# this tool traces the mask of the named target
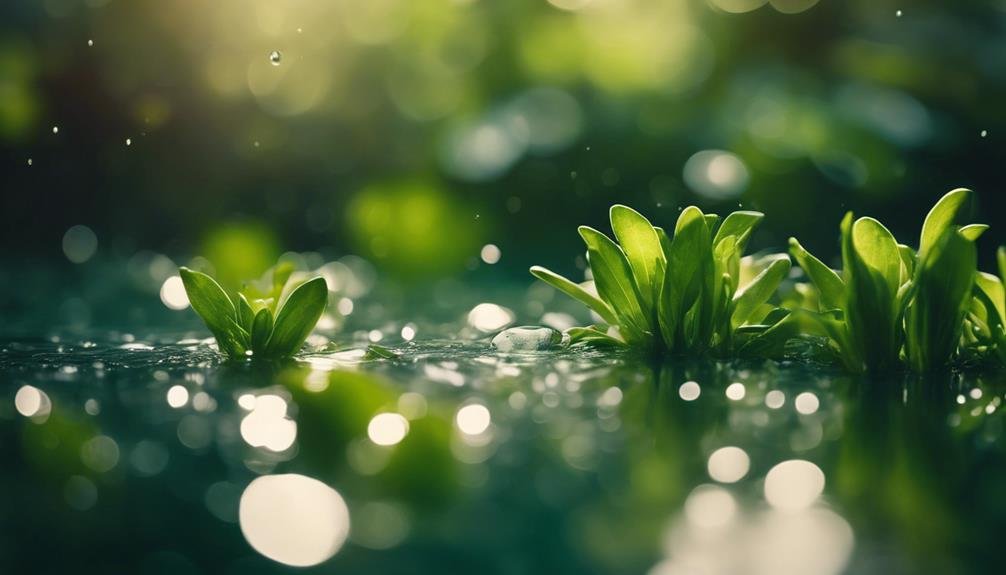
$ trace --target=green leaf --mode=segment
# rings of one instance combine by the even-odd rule
[[[604,321],[610,324],[617,324],[618,322],[614,313],[608,305],[576,283],[541,266],[534,266],[530,268],[530,273],[539,279],[582,303],[599,315]]]
[[[588,247],[588,258],[598,292],[602,298],[609,303],[619,320],[618,324],[627,330],[626,336],[633,339],[648,332],[648,322],[642,308],[640,296],[632,277],[632,271],[623,251],[608,237],[595,229],[582,225],[578,230]]]
[[[914,275],[914,271],[917,263],[917,256],[915,251],[909,246],[898,243],[899,254],[902,262],[902,272],[899,281],[903,284],[907,281]]]
[[[985,224],[971,224],[961,227],[958,231],[963,237],[971,241],[975,241],[989,229],[989,225]]]
[[[822,311],[833,309],[839,309],[844,307],[845,289],[845,283],[838,274],[807,251],[803,247],[795,238],[790,238],[789,242],[790,248],[790,253],[807,275],[819,292]]]
[[[971,194],[970,189],[958,188],[947,193],[938,201],[926,216],[922,229],[918,253],[920,258],[924,257],[925,253],[941,238],[945,230],[952,225]]]
[[[364,360],[391,359],[397,359],[401,356],[389,348],[375,344],[370,344],[364,356]]]
[[[920,262],[916,275],[914,296],[907,309],[905,319],[906,354],[910,365],[915,371],[924,372],[946,365],[951,359],[958,346],[967,306],[970,302],[976,269],[977,256],[975,245],[952,228],[946,228],[943,237],[929,249]]]
[[[978,272],[975,277],[975,282],[976,288],[980,289],[988,298],[993,305],[993,312],[1006,323],[1006,290],[1002,281],[997,276],[983,272]]]
[[[241,335],[236,322],[237,318],[233,304],[219,284],[208,275],[181,266],[179,273],[186,291],[190,304],[195,312],[199,315],[216,339],[220,350],[232,357],[240,357],[245,352],[241,343]]]
[[[731,321],[732,328],[743,325],[754,312],[771,297],[783,280],[787,277],[791,267],[791,263],[788,257],[784,256],[774,261],[760,273],[749,283],[734,295],[734,306]]]
[[[251,332],[251,346],[253,351],[258,354],[265,353],[267,344],[273,329],[273,321],[272,314],[269,308],[261,308],[254,317]]]
[[[843,249],[844,271],[849,288],[847,292],[847,318],[851,339],[857,346],[869,369],[881,371],[890,369],[898,365],[902,334],[899,323],[901,318],[898,291],[900,286],[901,256],[893,235],[876,219],[865,217],[850,223],[851,219],[848,215],[843,222]]]
[[[648,316],[655,305],[660,283],[663,279],[662,275],[658,275],[665,257],[661,245],[660,237],[650,222],[643,216],[634,210],[623,205],[614,205],[610,211],[610,218],[613,231],[630,265],[637,288],[641,296],[644,310]]]
[[[1001,246],[997,251],[997,260],[999,272],[1000,277],[1005,284],[1006,282],[1006,246]]]
[[[571,345],[584,343],[585,344],[611,346],[626,346],[625,342],[612,336],[605,332],[600,330],[595,326],[587,327],[574,327],[569,329],[565,332],[569,337],[569,344]]]
[[[716,214],[710,214],[705,214],[704,217],[707,229],[708,229],[711,237],[714,234],[718,227],[722,218]]]
[[[658,304],[658,322],[665,345],[671,349],[682,344],[684,317],[698,297],[701,285],[701,271],[705,265],[711,265],[712,253],[710,235],[701,210],[692,206],[683,210],[678,219],[674,235],[666,249],[667,263],[662,291]]]
[[[328,289],[324,278],[318,277],[302,284],[293,291],[283,304],[276,318],[272,334],[266,346],[266,355],[270,357],[288,357],[297,352],[320,318],[327,305]]]
[[[255,318],[255,312],[244,294],[239,292],[238,294],[237,317],[238,319],[237,323],[244,329],[249,332],[251,332],[253,328],[253,322]]]
[[[739,254],[743,252],[749,238],[754,229],[760,222],[764,216],[761,212],[751,211],[735,211],[728,215],[718,230],[713,241],[713,245],[717,244],[724,238],[731,235],[735,236]]]

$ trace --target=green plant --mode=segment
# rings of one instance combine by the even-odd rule
[[[328,289],[324,277],[297,281],[291,280],[294,270],[291,264],[280,264],[265,274],[261,280],[247,283],[232,300],[216,281],[206,274],[183,267],[179,271],[192,307],[202,319],[215,338],[221,351],[233,358],[247,357],[282,358],[291,356],[298,351],[319,320],[327,305]]]
[[[977,355],[989,355],[1006,366],[1006,286],[1006,247],[1000,247],[997,252],[997,259],[999,276],[979,271],[975,279],[974,295],[966,317],[964,333],[971,349],[975,350]]]
[[[756,260],[741,257],[751,233],[764,215],[758,212],[737,211],[722,219],[693,206],[681,211],[672,237],[630,207],[615,204],[610,211],[610,221],[617,243],[601,232],[583,225],[579,232],[587,247],[587,256],[596,292],[588,284],[580,285],[539,266],[530,268],[533,275],[586,305],[602,320],[602,324],[570,330],[571,340],[622,345],[664,353],[714,353],[725,355],[742,349],[784,315],[767,303],[781,281],[789,274],[790,262],[785,253]],[[755,276],[740,286],[744,273]]]
[[[837,273],[805,250],[795,238],[790,238],[790,252],[817,290],[817,310],[794,312],[767,332],[762,342],[766,353],[774,347],[776,352],[790,339],[803,336],[819,336],[827,342],[822,351],[836,357],[849,371],[884,371],[907,365],[914,371],[923,372],[943,367],[953,359],[960,345],[965,316],[971,299],[977,259],[974,241],[988,227],[980,223],[959,227],[954,223],[967,204],[971,191],[958,188],[945,195],[930,211],[923,224],[918,251],[897,242],[889,230],[874,218],[864,217],[854,220],[850,211],[841,224],[842,273]]]

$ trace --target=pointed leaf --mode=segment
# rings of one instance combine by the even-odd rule
[[[788,257],[784,256],[774,261],[748,284],[734,295],[734,308],[731,320],[732,327],[736,327],[744,324],[752,314],[774,294],[780,283],[787,277],[791,267],[791,263]]]
[[[258,311],[253,320],[253,325],[251,331],[251,346],[253,351],[258,354],[265,353],[267,344],[270,338],[273,327],[273,320],[271,311],[267,308],[263,308]]]
[[[845,285],[841,277],[817,258],[804,249],[802,245],[794,238],[790,238],[789,242],[790,248],[790,253],[807,275],[819,292],[822,310],[837,309],[844,307],[844,297]]]
[[[648,331],[648,322],[641,306],[641,299],[632,276],[632,271],[623,251],[609,238],[602,233],[587,226],[580,226],[579,231],[588,247],[588,258],[598,292],[605,301],[609,303],[615,314],[620,320],[618,324],[636,331],[641,334]]]
[[[946,228],[942,238],[921,258],[915,280],[916,286],[913,299],[908,307],[905,318],[905,349],[911,367],[918,372],[925,372],[946,365],[951,359],[958,346],[967,306],[970,302],[976,269],[977,255],[975,245],[952,228]]]
[[[959,229],[959,233],[966,239],[971,241],[975,241],[989,229],[989,225],[985,224],[970,224],[964,226]]]
[[[568,279],[540,266],[534,266],[530,268],[530,273],[539,279],[582,303],[600,316],[606,322],[613,325],[618,323],[615,314],[607,304],[577,284]]]
[[[754,229],[760,222],[764,216],[761,212],[753,211],[735,211],[728,215],[718,230],[713,241],[714,245],[727,236],[732,235],[736,237],[739,251],[742,254],[749,238]]]
[[[219,284],[208,275],[181,266],[179,273],[185,287],[189,301],[193,309],[202,319],[216,339],[220,350],[233,357],[240,357],[244,351],[240,342],[240,333],[235,329],[237,316],[233,304]]]
[[[946,229],[951,226],[970,197],[971,191],[963,188],[958,188],[947,193],[938,201],[926,216],[922,229],[919,248],[919,258],[923,257],[928,250],[940,239]]]
[[[238,320],[237,322],[244,329],[250,333],[253,327],[253,322],[255,318],[255,311],[244,294],[239,292],[238,294],[237,315]]]
[[[297,352],[320,318],[327,305],[328,289],[324,278],[319,277],[304,283],[294,290],[282,305],[276,318],[272,334],[266,346],[266,355],[272,357],[287,357]]]
[[[614,205],[610,211],[610,218],[613,231],[630,265],[637,288],[642,298],[644,311],[653,309],[658,291],[663,278],[658,272],[664,259],[664,255],[658,233],[646,218],[634,210],[624,205]]]

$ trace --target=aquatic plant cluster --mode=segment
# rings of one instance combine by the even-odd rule
[[[213,334],[221,351],[233,358],[252,356],[270,358],[290,357],[298,351],[319,320],[328,303],[328,287],[323,276],[311,279],[294,277],[294,265],[283,262],[269,271],[258,281],[246,283],[233,300],[216,281],[206,274],[183,267],[179,270],[190,304]]]
[[[839,364],[851,372],[884,371],[906,368],[922,373],[955,364],[995,360],[1006,365],[1006,247],[998,250],[999,276],[978,271],[975,242],[989,226],[982,224],[958,225],[972,192],[956,188],[936,203],[925,219],[917,250],[896,240],[889,230],[876,219],[847,214],[841,224],[842,271],[832,270],[791,237],[789,253],[743,257],[746,242],[763,214],[739,210],[722,219],[692,206],[682,211],[671,235],[630,208],[616,204],[609,212],[615,239],[585,225],[578,229],[586,245],[591,281],[579,284],[538,266],[530,268],[533,275],[586,305],[597,316],[598,324],[570,330],[571,341],[624,346],[658,354],[772,358],[798,357]],[[790,282],[791,256],[810,282]]]
[[[806,250],[795,237],[789,239],[789,253],[743,256],[749,239],[764,215],[754,211],[735,211],[723,218],[691,206],[681,212],[671,234],[628,206],[614,205],[609,212],[614,239],[593,228],[583,225],[578,230],[586,245],[591,281],[576,283],[538,265],[530,269],[534,276],[586,305],[599,321],[593,325],[568,329],[562,341],[571,344],[622,346],[658,355],[764,358],[800,358],[838,364],[853,373],[889,371],[905,367],[924,373],[956,363],[995,361],[1006,365],[1006,248],[998,249],[999,276],[978,271],[975,242],[989,226],[982,224],[958,225],[972,192],[957,188],[941,198],[925,218],[917,250],[898,241],[877,219],[847,214],[840,226],[842,270],[835,271]],[[208,275],[182,267],[180,272],[190,303],[216,338],[220,351],[231,357],[285,358],[298,353],[326,308],[329,291],[324,278],[294,271],[292,263],[282,263],[231,296]],[[810,282],[792,281],[792,260]]]

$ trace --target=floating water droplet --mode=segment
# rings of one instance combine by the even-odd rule
[[[903,13],[900,9],[896,11],[896,17],[901,18]]]
[[[28,158],[27,160],[27,164],[28,166],[32,166],[33,162],[32,158]]]
[[[269,57],[270,63],[274,66],[279,66],[281,62],[282,58],[281,52],[277,50],[274,50],[269,53]]]
[[[87,42],[87,43],[89,47],[93,47],[94,43],[92,39],[89,39]]]
[[[53,134],[58,134],[59,130],[59,127],[57,126],[53,126],[52,131]]]
[[[491,346],[499,351],[505,352],[524,351],[542,351],[556,348],[562,345],[564,338],[560,332],[549,327],[537,326],[520,326],[507,329],[496,335],[491,342]]]
[[[987,130],[983,130],[980,132],[980,136],[983,138],[984,138],[988,135],[988,131]]]
[[[125,141],[126,146],[131,146],[131,138],[126,138]]]
[[[487,244],[481,248],[480,256],[481,260],[489,265],[497,263],[501,257],[501,251],[495,244]]]

